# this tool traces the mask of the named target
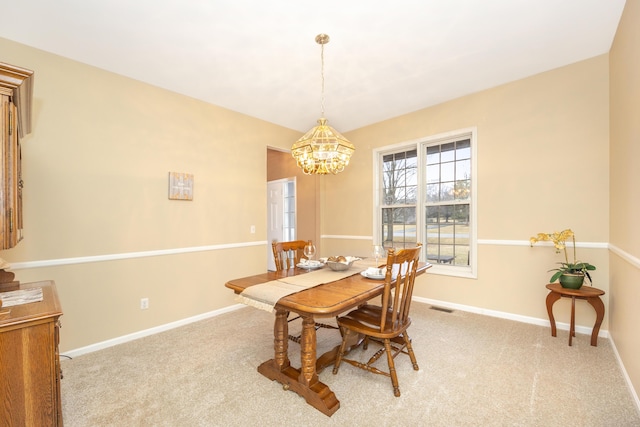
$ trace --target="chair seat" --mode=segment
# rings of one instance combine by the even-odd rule
[[[371,319],[376,318],[374,323],[379,323],[379,320],[382,313],[382,307],[378,305],[366,304],[353,311],[348,314],[349,315],[353,313],[354,318]],[[390,308],[387,312],[389,316],[391,313]]]
[[[378,306],[370,305],[366,305],[350,312],[348,314],[337,319],[338,326],[345,327],[358,333],[382,339],[395,337],[406,330],[411,325],[411,320],[408,316],[402,323],[398,320],[395,325],[391,321],[391,315],[387,316],[387,323],[384,328],[380,328],[380,320],[382,308]]]

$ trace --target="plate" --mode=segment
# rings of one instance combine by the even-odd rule
[[[323,264],[314,264],[310,265],[305,263],[298,263],[296,266],[299,268],[307,270],[315,270],[323,267]]]
[[[385,278],[385,274],[379,275],[373,275],[367,274],[367,271],[365,270],[360,273],[363,277],[375,280],[384,280]]]

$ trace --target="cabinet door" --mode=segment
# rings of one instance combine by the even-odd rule
[[[0,199],[0,250],[14,247],[22,238],[22,189],[20,140],[31,132],[31,116],[33,92],[33,71],[0,62]]]
[[[58,390],[54,341],[54,324],[52,318],[43,323],[34,322],[25,324],[18,328],[0,332],[0,353],[2,360],[0,367],[0,383],[2,387],[2,404],[0,408],[0,425],[35,427],[55,426],[59,424]]]
[[[14,247],[22,238],[22,204],[20,168],[20,151],[17,127],[17,110],[9,95],[1,95],[2,113],[2,142],[1,146],[2,170],[0,176],[0,207],[2,211],[2,217],[0,221],[0,232],[3,236],[0,240],[0,249],[6,249]]]

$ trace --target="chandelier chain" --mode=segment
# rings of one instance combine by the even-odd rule
[[[325,115],[324,100],[325,102],[324,93],[324,88],[325,84],[324,75],[324,43],[322,43],[321,46],[321,117],[324,117]]]

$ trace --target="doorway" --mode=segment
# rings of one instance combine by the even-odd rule
[[[269,181],[267,184],[267,198],[268,202],[267,223],[267,266],[269,271],[275,271],[275,266],[271,244],[274,241],[289,241],[297,239],[296,184],[296,177]]]

